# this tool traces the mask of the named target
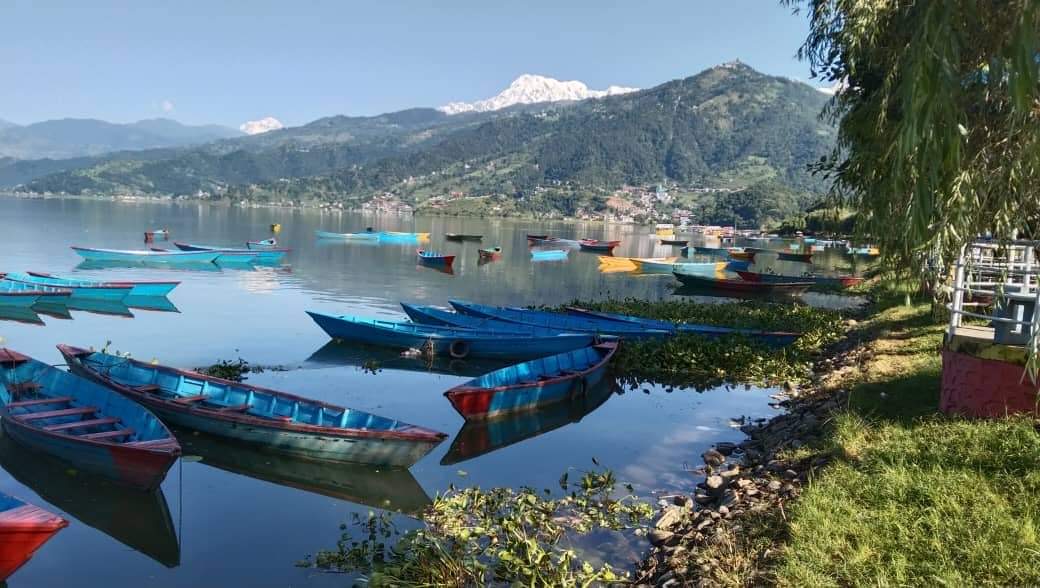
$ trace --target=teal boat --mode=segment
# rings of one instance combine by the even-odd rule
[[[249,248],[232,248],[193,244],[175,241],[174,245],[181,251],[205,251],[220,252],[221,256],[216,259],[216,263],[222,263],[227,261],[238,262],[256,261],[267,262],[276,262],[283,259],[289,250],[282,248],[253,249]]]
[[[548,250],[532,250],[531,255],[532,261],[558,261],[567,260],[569,251],[567,250],[552,249]]]
[[[514,365],[488,373],[450,389],[444,393],[455,409],[467,420],[486,420],[522,412],[529,412],[557,403],[583,398],[589,389],[601,381],[608,365],[617,349],[618,342],[605,342],[596,345]]]
[[[449,355],[456,359],[475,358],[527,359],[546,356],[589,346],[596,342],[596,336],[588,333],[561,333],[550,335],[535,335],[527,333],[434,326],[348,316],[339,316],[307,311],[308,315],[332,338],[351,342],[386,346],[401,349],[429,350],[433,355]]]
[[[380,238],[380,233],[368,231],[363,232],[347,233],[338,233],[318,230],[315,231],[316,237],[320,239],[339,240],[351,240],[378,241]]]
[[[175,281],[101,281],[63,277],[41,272],[29,272],[25,273],[45,285],[73,290],[77,288],[89,288],[109,286],[121,287],[130,286],[131,290],[128,296],[137,297],[165,297],[181,282]]]
[[[71,291],[67,289],[2,280],[0,284],[0,305],[19,307],[30,307],[42,301],[67,300],[71,295]]]
[[[401,302],[401,306],[410,319],[416,323],[434,326],[443,326],[512,333],[524,333],[545,336],[558,334],[560,330],[503,321],[484,317],[479,317],[450,311],[430,306],[408,304]]]
[[[118,301],[123,299],[131,293],[133,286],[128,284],[98,283],[92,283],[77,285],[71,284],[64,280],[57,280],[52,278],[40,277],[29,273],[15,272],[0,274],[4,281],[69,290],[72,298]]]
[[[92,248],[74,246],[70,247],[79,255],[88,261],[103,262],[155,263],[168,264],[199,263],[213,263],[221,256],[221,252],[205,251],[170,251],[161,249],[141,250],[123,250]]]
[[[567,313],[580,317],[615,321],[627,324],[634,324],[649,328],[701,335],[706,337],[713,338],[730,335],[738,335],[758,340],[770,345],[781,346],[793,343],[801,334],[792,332],[756,330],[698,324],[678,323],[667,321],[599,311],[592,311],[576,307],[567,307]]]
[[[334,405],[282,392],[110,354],[60,344],[59,349],[72,372],[101,384],[146,407],[169,424],[223,437],[303,459],[407,468],[423,457],[446,437],[443,433],[354,409]]]

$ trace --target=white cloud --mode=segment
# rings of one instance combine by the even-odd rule
[[[160,106],[161,110],[165,113],[170,113],[175,109],[175,105],[170,99],[165,99],[160,102]]]
[[[269,116],[258,120],[248,121],[239,126],[239,130],[247,134],[252,135],[259,134],[284,128],[283,123],[277,119]]]

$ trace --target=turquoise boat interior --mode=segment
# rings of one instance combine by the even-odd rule
[[[80,358],[92,368],[121,384],[143,393],[153,394],[162,399],[175,401],[187,405],[269,419],[282,423],[292,423],[322,427],[387,431],[415,428],[412,425],[358,410],[331,406],[296,397],[222,381],[214,381],[192,373],[159,366],[153,366],[106,353],[96,352]]]
[[[537,382],[541,379],[548,379],[574,372],[581,372],[589,369],[599,363],[608,351],[605,347],[590,346],[569,352],[537,359],[513,365],[487,373],[464,384],[467,387],[492,388]]]

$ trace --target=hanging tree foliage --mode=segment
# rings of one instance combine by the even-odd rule
[[[838,146],[816,167],[834,180],[834,194],[858,211],[858,231],[878,243],[894,267],[921,268],[927,256],[938,253],[945,267],[966,241],[983,232],[1007,239],[1017,230],[1035,237],[1040,210],[1040,89],[1038,85],[1040,0],[781,0],[784,4],[809,13],[810,33],[798,55],[810,63],[814,76],[842,86],[826,113],[839,123]]]

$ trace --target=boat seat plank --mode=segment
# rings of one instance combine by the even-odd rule
[[[130,428],[79,435],[78,437],[82,439],[101,440],[122,437],[128,437],[134,434],[134,429]]]
[[[42,387],[39,383],[33,382],[24,382],[18,383],[7,384],[8,391],[13,395],[18,395],[23,393],[35,391],[41,389]]]
[[[245,412],[251,409],[254,406],[250,403],[243,403],[245,404],[226,406],[220,407],[218,410],[222,412]]]
[[[140,392],[147,393],[153,393],[161,391],[161,387],[156,384],[147,384],[143,385],[134,387],[135,390]]]
[[[175,402],[186,404],[190,404],[198,402],[205,400],[208,396],[204,394],[199,394],[197,395],[180,397],[175,399]]]
[[[34,406],[38,405],[55,403],[56,404],[72,402],[73,397],[65,397],[52,397],[21,401],[11,402],[7,404],[7,408],[16,408]]]
[[[19,419],[25,421],[53,418],[68,416],[92,414],[97,412],[97,407],[76,407],[72,408],[15,415]]]
[[[103,418],[78,421],[42,427],[45,431],[61,431],[69,429],[81,428],[95,426],[114,424],[119,422],[119,418],[107,417]]]

